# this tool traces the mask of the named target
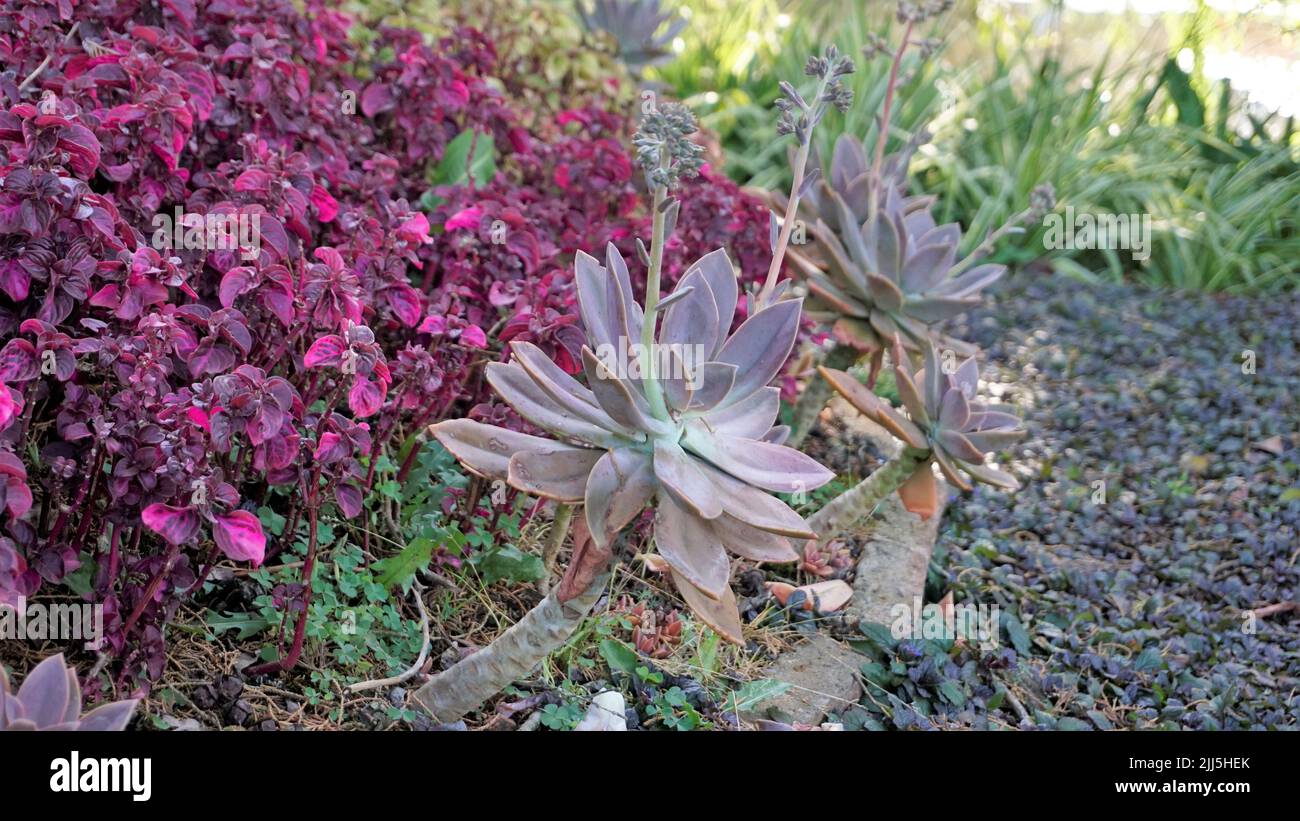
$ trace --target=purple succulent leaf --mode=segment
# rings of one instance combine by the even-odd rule
[[[68,698],[62,719],[62,723],[75,723],[81,715],[82,700],[80,683],[75,670],[69,666],[65,671],[68,682]]]
[[[84,731],[120,731],[125,729],[131,718],[139,702],[134,699],[117,701],[99,706],[82,717],[79,723],[79,730]]]
[[[963,431],[962,435],[975,447],[983,453],[994,453],[1020,440],[1025,434],[1025,430],[986,430],[982,431]]]
[[[465,419],[444,420],[432,426],[430,430],[442,445],[465,466],[476,474],[486,478],[506,480],[510,458],[519,451],[546,449],[553,446],[555,441]]]
[[[685,409],[689,412],[699,414],[707,413],[721,403],[732,391],[738,372],[737,366],[722,362],[707,362],[700,365],[695,375],[695,386],[692,390],[688,384],[688,399]]]
[[[976,395],[978,390],[979,370],[978,365],[973,357],[965,360],[950,377],[950,382],[957,389],[969,400],[973,399]]]
[[[586,484],[584,500],[585,514],[588,528],[597,545],[603,547],[653,499],[657,487],[652,457],[641,451],[626,448],[605,452],[592,468]]]
[[[564,371],[531,342],[516,342],[511,345],[515,361],[551,400],[556,409],[601,429],[633,438],[637,437],[636,431],[620,425],[601,408],[592,392]]]
[[[701,362],[710,356],[717,337],[719,325],[719,313],[711,291],[702,272],[696,269],[681,279],[675,292],[691,289],[689,294],[666,309],[658,340],[661,346],[678,346],[685,348],[698,347],[701,354],[692,361]]]
[[[602,454],[598,450],[568,446],[553,442],[548,448],[516,452],[509,461],[507,473],[508,481],[513,487],[530,494],[549,498],[568,504],[581,503],[584,499],[589,475]]]
[[[958,315],[978,305],[980,300],[972,298],[959,298],[935,296],[908,298],[905,309],[907,315],[923,322],[938,322]]]
[[[922,293],[938,285],[952,267],[956,252],[956,244],[944,244],[940,245],[922,245],[906,260],[901,277],[901,283],[903,291],[910,294]]]
[[[715,431],[737,437],[754,439],[761,438],[776,422],[780,409],[780,388],[765,386],[744,399],[732,404],[703,413],[700,420],[689,424],[704,424],[706,433]]]
[[[687,271],[687,275],[697,270],[703,276],[708,285],[716,306],[718,319],[716,336],[713,345],[706,353],[709,357],[715,356],[727,339],[733,320],[739,296],[739,288],[736,271],[724,249],[719,248],[701,257]]]
[[[965,428],[969,419],[970,412],[969,403],[959,389],[950,389],[945,392],[941,401],[939,420],[940,426],[946,430],[959,432]]]
[[[722,504],[709,479],[702,470],[698,461],[675,443],[660,438],[654,442],[653,466],[656,479],[677,501],[695,515],[709,520],[722,514]]]
[[[850,134],[844,133],[839,136],[834,144],[831,167],[830,184],[837,190],[847,189],[851,182],[862,177],[869,169],[867,157],[862,143]]]
[[[670,567],[672,578],[683,598],[694,614],[717,633],[737,645],[744,645],[742,626],[735,597],[729,586],[725,586],[719,597],[715,600],[709,597],[708,593],[692,583],[685,575]]]
[[[904,295],[897,285],[884,276],[868,273],[866,277],[869,292],[875,304],[886,311],[897,312],[903,308]]]
[[[1006,266],[998,264],[986,264],[977,266],[943,282],[933,289],[932,294],[938,296],[944,296],[954,298],[964,298],[976,296],[984,289],[1001,277],[1006,272]]]
[[[902,402],[914,423],[923,428],[927,427],[932,423],[925,407],[925,402],[911,376],[900,369],[895,371],[895,377],[896,387]]]
[[[485,370],[487,380],[493,389],[517,412],[527,420],[555,435],[566,437],[601,447],[616,447],[627,444],[628,440],[573,415],[555,403],[518,363],[490,363]]]
[[[69,681],[62,653],[46,658],[28,673],[16,695],[23,708],[23,717],[31,721],[38,727],[51,726],[62,721],[71,698]]]
[[[806,278],[806,283],[810,292],[837,312],[849,316],[866,316],[869,310],[864,303],[852,295],[841,289],[829,278],[819,275],[813,275]]]
[[[789,493],[812,490],[832,480],[835,474],[812,459],[793,448],[716,433],[711,436],[702,435],[700,428],[688,426],[682,440],[685,446],[712,464],[740,480],[753,486],[775,492]]]
[[[939,431],[936,438],[938,443],[947,453],[963,462],[982,463],[985,455],[977,448],[963,435],[955,430],[944,429]]]
[[[761,437],[761,441],[773,444],[781,445],[787,440],[792,431],[791,427],[787,425],[778,425],[773,427]]]
[[[626,382],[621,380],[602,363],[588,347],[582,349],[582,362],[591,388],[603,410],[620,425],[630,429],[665,435],[668,431],[668,424],[654,418],[644,397],[638,392],[630,390]]]
[[[736,365],[737,378],[724,404],[730,405],[743,400],[770,383],[785,365],[797,337],[803,300],[793,299],[775,303],[747,319],[727,341],[717,355],[716,361]]]
[[[711,523],[715,534],[727,550],[741,557],[755,562],[786,563],[798,560],[799,555],[786,537],[753,527],[725,513]]]
[[[729,590],[730,565],[723,546],[707,520],[700,518],[681,506],[666,492],[660,492],[658,497],[654,528],[654,541],[659,553],[675,571],[700,590],[705,597],[717,601]]]
[[[807,539],[814,538],[816,534],[811,531],[801,516],[782,501],[707,464],[702,464],[701,468],[713,483],[722,504],[724,513],[751,527],[784,536]]]
[[[875,219],[864,222],[861,232],[863,242],[871,253],[870,259],[874,259],[876,272],[895,283],[900,281],[905,243],[893,218],[886,212],[880,212]]]
[[[1019,483],[1014,476],[983,464],[964,464],[963,467],[971,477],[984,483],[1011,490],[1018,489]]]

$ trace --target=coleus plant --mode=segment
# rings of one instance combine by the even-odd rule
[[[669,296],[659,299],[664,246],[681,208],[668,192],[699,169],[701,148],[689,139],[696,127],[693,116],[681,105],[663,104],[646,113],[634,142],[653,197],[650,247],[637,246],[648,273],[644,307],[635,301],[626,263],[611,245],[603,267],[584,253],[577,257],[575,276],[585,342],[580,358],[589,385],[583,386],[534,346],[517,342],[512,363],[489,365],[487,377],[493,388],[521,415],[556,438],[536,437],[464,419],[435,424],[431,431],[470,471],[560,502],[553,527],[561,539],[573,504],[583,504],[572,561],[562,585],[495,642],[424,684],[415,698],[440,721],[454,721],[524,673],[568,637],[595,602],[607,576],[615,536],[649,503],[655,507],[654,542],[685,601],[702,620],[731,642],[744,643],[731,587],[727,550],[758,561],[796,561],[799,556],[788,539],[814,537],[797,513],[767,492],[809,491],[834,478],[832,472],[782,443],[788,430],[776,424],[780,391],[768,385],[783,367],[798,334],[803,300],[784,298],[772,275],[751,301],[755,311],[733,334],[729,332],[740,288],[726,252],[715,250],[689,267]],[[786,115],[807,136],[827,104],[843,65],[832,56],[808,64],[824,78],[815,109],[804,102],[800,116]]]

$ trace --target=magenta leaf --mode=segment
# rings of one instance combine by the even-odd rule
[[[331,334],[320,337],[311,345],[304,358],[305,367],[335,366],[341,363],[346,344],[340,336]]]
[[[378,412],[386,396],[387,386],[382,382],[372,381],[359,376],[354,382],[348,396],[349,406],[356,418],[363,418]]]
[[[264,559],[266,539],[260,522],[253,513],[242,510],[236,510],[229,513],[213,517],[213,535],[218,548],[228,557],[236,561],[250,561],[255,566],[259,566]]]
[[[158,503],[154,503],[145,508],[140,515],[144,524],[171,544],[178,545],[188,543],[198,531],[200,520],[196,511],[188,507],[179,507]]]

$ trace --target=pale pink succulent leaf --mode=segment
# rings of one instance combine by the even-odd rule
[[[556,443],[552,440],[477,422],[469,419],[444,420],[432,426],[430,430],[440,443],[471,471],[485,478],[507,480],[509,459],[517,452],[551,447]]]
[[[625,448],[605,452],[592,468],[586,484],[584,502],[587,526],[598,546],[603,547],[653,499],[657,487],[651,456],[642,451]]]
[[[711,522],[715,533],[726,549],[735,554],[751,561],[781,564],[798,560],[799,555],[791,543],[790,539],[771,532],[755,528],[725,513]]]
[[[713,485],[702,470],[697,460],[675,443],[661,439],[655,441],[653,458],[655,478],[682,506],[698,516],[709,520],[722,514],[722,505]]]
[[[737,378],[725,403],[731,404],[746,398],[756,391],[768,385],[786,363],[798,333],[802,300],[792,299],[775,303],[747,319],[727,341],[717,355],[717,361],[737,366]]]
[[[669,494],[661,492],[658,497],[654,531],[654,540],[659,553],[674,570],[699,589],[704,596],[716,601],[729,592],[730,565],[723,547],[707,521],[696,516],[677,504]]]
[[[553,443],[548,448],[516,452],[509,460],[507,475],[509,484],[520,490],[533,495],[546,497],[567,504],[580,503],[584,500],[588,476],[602,455],[601,451]]]

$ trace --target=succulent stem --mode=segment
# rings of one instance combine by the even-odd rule
[[[890,494],[898,490],[918,466],[926,462],[930,455],[929,450],[905,448],[856,485],[838,496],[814,514],[808,520],[809,527],[818,534],[818,541],[822,544],[842,535],[849,529],[868,517]]]
[[[439,722],[448,723],[457,721],[516,680],[525,676],[551,653],[563,646],[601,597],[611,575],[605,571],[581,594],[560,604],[554,591],[487,647],[482,648],[444,672],[435,676],[415,693],[414,700]]]
[[[814,371],[793,408],[791,422],[792,431],[785,444],[790,447],[798,447],[816,425],[820,413],[824,408],[832,393],[831,386]],[[837,370],[845,370],[853,366],[861,355],[856,349],[846,345],[834,345],[819,364]]]
[[[556,564],[559,551],[569,530],[574,510],[573,505],[558,503],[556,508],[552,525],[543,548],[544,581],[548,585]]]

